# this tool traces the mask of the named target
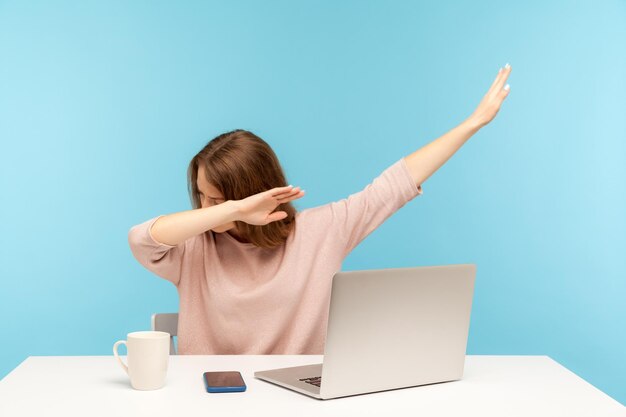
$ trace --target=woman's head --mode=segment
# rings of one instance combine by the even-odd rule
[[[191,160],[188,170],[188,186],[193,209],[200,208],[222,203],[228,200],[240,200],[252,195],[277,187],[282,187],[287,185],[284,173],[275,154],[269,145],[259,137],[248,131],[242,130],[236,130],[219,135],[213,139]],[[291,203],[279,204],[276,210],[284,211],[288,214],[286,218],[263,226],[257,226],[237,221],[213,229],[214,232],[221,233],[234,229],[240,237],[260,247],[272,248],[284,243],[295,224],[295,209]]]

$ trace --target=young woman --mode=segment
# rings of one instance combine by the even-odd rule
[[[153,218],[130,229],[128,239],[133,255],[144,267],[175,285],[179,294],[178,353],[183,354],[323,354],[332,276],[339,270],[345,257],[369,234],[406,203],[422,193],[421,184],[449,159],[470,137],[494,118],[510,89],[505,83],[512,68],[507,64],[498,74],[487,93],[470,117],[439,138],[387,168],[364,189],[340,201],[297,212],[290,202],[302,197],[305,191],[287,184],[283,171],[275,154],[266,142],[248,131],[238,130],[223,134],[210,141],[191,161],[187,172],[193,209]]]

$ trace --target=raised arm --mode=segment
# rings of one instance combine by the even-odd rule
[[[406,157],[405,161],[416,184],[420,185],[442,166],[465,142],[479,130],[494,119],[509,91],[509,85],[505,85],[512,68],[507,63],[504,68],[500,69],[493,83],[472,115],[457,126],[440,137]]]

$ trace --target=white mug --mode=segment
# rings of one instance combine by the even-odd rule
[[[140,331],[127,334],[127,340],[117,341],[113,347],[113,353],[130,378],[131,385],[134,389],[141,390],[155,390],[164,386],[167,372],[170,347],[170,334],[165,332],[155,331]],[[124,364],[118,354],[118,345],[125,344],[127,348],[127,358],[128,366]]]

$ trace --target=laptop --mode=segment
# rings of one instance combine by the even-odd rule
[[[465,358],[476,269],[474,264],[337,272],[333,278],[323,364],[317,364],[254,372],[257,378],[318,399],[328,399],[458,380],[462,378]]]

